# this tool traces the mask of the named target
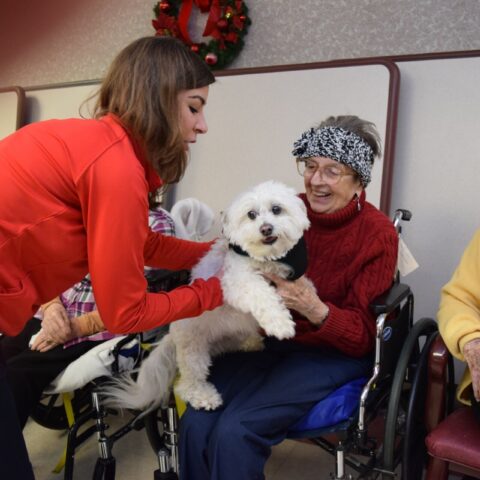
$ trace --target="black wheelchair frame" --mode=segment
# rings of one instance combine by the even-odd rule
[[[107,408],[103,405],[99,392],[105,383],[111,380],[111,377],[99,377],[73,392],[69,401],[68,409],[73,410],[74,421],[69,423],[66,403],[61,398],[60,394],[46,394],[31,413],[31,417],[39,424],[49,429],[64,430],[68,431],[66,446],[64,472],[64,480],[73,480],[75,456],[76,450],[96,433],[99,452],[93,475],[93,480],[113,480],[115,476],[115,459],[112,453],[114,444],[132,430],[139,430],[146,428],[147,434],[156,452],[158,443],[152,443],[158,432],[158,426],[153,428],[151,419],[142,412],[132,412],[134,417],[110,435],[105,434],[109,426],[105,420],[109,415],[118,415],[118,410],[111,408]],[[120,357],[122,349],[133,340],[137,340],[142,351],[135,365],[137,369],[148,352],[148,345],[159,340],[151,332],[128,335],[118,341],[111,351],[113,362],[111,368],[113,377],[120,375]],[[161,285],[161,290],[168,291],[178,286],[188,284],[189,280],[189,272],[185,270],[173,272],[156,270],[149,273],[149,285]],[[168,431],[170,436],[166,446],[176,439],[176,423],[170,423],[170,430],[163,429],[162,438]],[[175,458],[176,444],[169,448],[169,458]],[[170,409],[170,418],[176,420],[176,410]],[[166,463],[165,451],[158,459],[162,456],[161,465]],[[163,470],[170,469],[171,460],[168,467],[162,466]]]

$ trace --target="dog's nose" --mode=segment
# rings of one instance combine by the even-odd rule
[[[273,231],[273,226],[269,224],[264,224],[260,227],[260,231],[262,235],[266,237],[271,236],[271,235]]]

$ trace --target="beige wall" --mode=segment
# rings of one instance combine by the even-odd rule
[[[309,62],[335,59],[447,51],[480,49],[480,0],[246,0],[253,23],[246,38],[246,46],[233,66],[240,67]],[[154,0],[2,0],[0,11],[0,86],[15,85],[28,86],[100,78],[118,50],[133,39],[154,33],[151,24]]]

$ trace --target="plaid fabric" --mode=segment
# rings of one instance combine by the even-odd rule
[[[88,313],[96,309],[95,298],[94,300],[93,290],[89,273],[86,277],[59,296],[67,312],[68,318],[74,318],[83,314]]]
[[[91,312],[96,309],[96,305],[89,273],[85,278],[63,293],[60,297],[69,318],[74,318],[83,314]],[[168,212],[162,209],[149,211],[149,225],[152,231],[166,235],[175,236],[175,225],[173,220]],[[163,278],[166,271],[149,267],[145,267],[144,271],[148,284],[147,291],[154,292],[169,289],[168,281]],[[102,341],[118,336],[107,331],[103,331],[86,337],[81,337],[71,340],[64,344],[64,348],[86,341]]]

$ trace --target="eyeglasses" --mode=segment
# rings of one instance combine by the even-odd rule
[[[307,178],[311,178],[318,171],[320,176],[324,182],[330,185],[335,185],[340,181],[342,177],[347,176],[354,176],[355,174],[344,170],[342,167],[334,165],[329,165],[322,168],[315,161],[308,159],[296,159],[298,172],[302,177]]]

